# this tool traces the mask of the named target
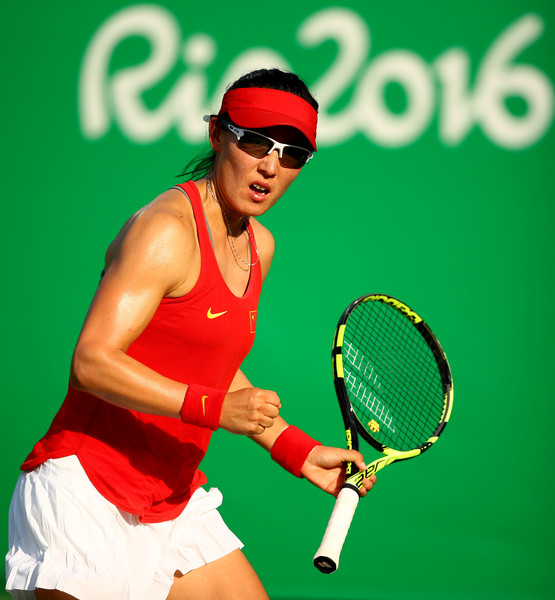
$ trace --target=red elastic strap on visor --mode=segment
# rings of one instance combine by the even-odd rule
[[[283,125],[294,127],[303,133],[315,151],[316,149],[317,111],[305,100],[294,94],[278,90],[263,88],[236,88],[225,93],[219,114],[228,113],[233,122],[240,127],[255,129]]]
[[[186,423],[210,429],[215,431],[219,427],[219,423],[225,392],[218,390],[195,384],[190,384],[186,392],[184,402],[181,411],[181,420]]]
[[[270,454],[272,459],[285,469],[297,477],[301,478],[301,469],[306,459],[312,450],[321,443],[315,440],[295,426],[290,425],[283,430],[279,435],[272,446]]]

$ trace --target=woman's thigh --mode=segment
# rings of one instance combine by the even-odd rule
[[[177,573],[174,582],[167,600],[270,600],[258,576],[241,550],[235,550],[222,558],[207,564],[184,575]]]

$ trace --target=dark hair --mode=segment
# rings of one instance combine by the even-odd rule
[[[288,92],[296,95],[309,102],[316,111],[318,111],[318,103],[311,94],[306,85],[296,74],[274,68],[272,69],[261,69],[250,72],[240,78],[228,87],[228,90],[242,88],[256,87],[273,89]]]
[[[254,87],[273,89],[288,92],[294,94],[307,101],[318,112],[318,104],[306,85],[296,74],[275,68],[271,69],[261,69],[255,70],[244,75],[228,86],[227,90]],[[216,152],[210,148],[199,153],[188,163],[183,171],[177,177],[186,177],[190,179],[199,179],[207,176],[210,171],[213,167],[216,157]]]

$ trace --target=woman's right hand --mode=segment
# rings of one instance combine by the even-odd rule
[[[275,419],[279,416],[279,411],[281,404],[279,397],[275,392],[258,388],[248,387],[227,393],[223,401],[220,419],[220,427],[232,433],[250,436],[262,434],[268,428],[272,427]]]

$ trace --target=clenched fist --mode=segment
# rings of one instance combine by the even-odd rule
[[[273,425],[274,421],[278,416],[281,405],[280,399],[275,392],[258,388],[244,388],[226,394],[222,407],[220,418],[220,427],[232,433],[251,436],[260,434]]]

